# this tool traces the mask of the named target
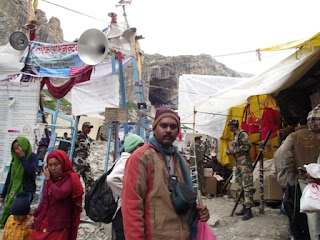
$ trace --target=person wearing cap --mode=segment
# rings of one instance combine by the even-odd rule
[[[88,157],[90,153],[90,147],[92,139],[90,138],[89,134],[91,130],[93,127],[90,122],[84,122],[82,126],[82,131],[77,135],[75,143],[75,149],[73,155],[73,165],[76,172],[82,177],[85,184],[85,189],[87,193],[90,190],[91,186],[94,181],[93,176],[88,158]]]
[[[68,133],[66,132],[64,132],[62,139],[67,140],[65,141],[60,141],[59,144],[58,149],[61,150],[62,150],[68,154],[68,152],[71,146],[70,139],[72,139],[68,137]]]
[[[285,188],[284,207],[289,220],[290,229],[294,239],[314,239],[310,223],[308,214],[300,213],[300,204],[292,204],[295,202],[300,202],[301,194],[307,183],[306,177],[303,173],[299,172],[298,168],[310,163],[316,163],[319,153],[320,142],[316,140],[316,135],[308,129],[306,114],[301,114],[305,116],[300,118],[300,126],[296,128],[295,132],[289,134],[274,155],[277,162],[276,166],[277,174],[277,180],[282,187]]]
[[[116,238],[117,240],[121,240],[125,239],[124,235],[123,224],[123,220],[121,210],[121,197],[123,181],[125,167],[127,160],[134,151],[138,148],[144,145],[143,139],[139,136],[135,134],[130,134],[130,133],[125,136],[124,143],[124,150],[119,158],[115,160],[113,169],[109,175],[108,175],[106,180],[108,185],[111,189],[113,193],[114,198],[118,205],[117,209],[112,221],[112,226],[115,232]]]
[[[193,187],[189,170],[185,161],[179,152],[177,147],[172,145],[178,135],[180,128],[180,117],[173,111],[169,109],[158,109],[153,124],[153,137],[150,138],[150,143],[141,147],[132,153],[126,164],[123,182],[122,195],[122,210],[125,238],[132,240],[144,239],[148,240],[153,239],[191,239],[195,237],[197,224],[197,216],[200,221],[207,221],[209,218],[209,212],[206,206],[198,205],[197,207],[199,211],[198,216],[189,210],[183,214],[179,214],[175,211],[170,196],[169,185],[169,179],[174,175],[177,177],[178,181],[186,184],[189,190],[193,191]]]
[[[3,228],[2,240],[8,240],[12,239],[17,240],[29,240],[32,232],[32,229],[26,228],[26,224],[28,221],[30,217],[29,213],[30,211],[30,207],[29,196],[27,192],[20,192],[15,199],[11,208],[11,214],[6,222],[4,229]]]
[[[201,138],[198,136],[194,138],[194,143],[191,148],[191,156],[190,165],[191,167],[195,167],[195,163],[197,166],[197,171],[198,183],[198,187],[201,192],[202,197],[203,196],[207,196],[206,185],[204,174],[205,163],[204,156],[204,151],[201,145]],[[195,160],[197,161],[194,161],[194,157],[195,155]]]
[[[307,119],[307,123],[309,130],[313,132],[316,136],[316,138],[320,143],[320,104],[319,103],[313,110],[309,112]],[[309,226],[310,238],[313,239],[319,240],[320,238],[320,214],[319,212],[315,212],[313,213],[307,213]],[[320,178],[313,178],[308,174],[307,182],[310,184],[311,183],[315,183],[319,185],[320,185]],[[317,163],[320,164],[320,154],[319,154],[317,159]]]
[[[247,220],[253,217],[251,210],[253,206],[253,174],[252,161],[250,155],[251,142],[248,134],[246,131],[239,129],[239,122],[235,119],[231,119],[228,124],[229,130],[234,133],[232,144],[232,149],[228,149],[227,152],[228,155],[233,155],[236,161],[236,167],[235,172],[236,182],[241,186],[238,190],[238,194],[240,194],[243,188],[244,193],[242,198],[240,200],[243,206],[241,211],[234,213],[239,216],[242,216],[242,220]]]
[[[217,174],[222,176],[223,174],[223,165],[220,163],[219,162],[217,158],[217,154],[215,152],[211,152],[210,154],[211,158],[206,164],[206,168],[212,168],[213,172],[215,172]]]
[[[233,172],[225,166],[220,163],[217,158],[217,153],[215,152],[211,152],[211,160],[206,163],[206,167],[208,168],[212,168],[213,173],[214,173],[217,175],[219,175],[225,179],[222,181],[217,181],[217,192],[220,193],[221,191],[221,189],[224,183],[224,180],[228,179],[230,175]]]

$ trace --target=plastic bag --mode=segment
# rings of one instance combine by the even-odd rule
[[[306,186],[302,194],[300,202],[300,212],[306,213],[309,212],[320,212],[320,186],[314,183],[311,183]]]
[[[312,164],[305,165],[303,166],[307,169],[306,170],[311,177],[316,178],[320,178],[320,164],[314,163],[310,163]]]
[[[215,236],[206,222],[201,222],[203,221],[198,220],[197,227],[197,235],[196,240],[216,240],[216,238]]]
[[[242,116],[241,123],[241,129],[245,130],[248,134],[257,133],[259,133],[259,119],[255,117],[251,110],[250,109],[250,105],[248,104],[244,109]]]
[[[270,137],[269,137],[270,139],[276,137],[277,135],[276,131],[279,130],[279,116],[278,111],[272,108],[266,107],[264,107],[263,110],[261,125],[261,139],[265,139],[269,130],[272,130]]]

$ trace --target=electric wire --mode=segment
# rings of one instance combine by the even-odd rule
[[[91,18],[99,21],[104,22],[108,24],[110,24],[110,22],[94,17],[84,13],[82,13],[78,11],[62,6],[55,3],[49,2],[51,1],[43,0],[42,1],[56,6],[67,10],[70,11],[71,11],[78,14]]]
[[[110,24],[110,22],[100,19],[84,13],[74,10],[70,8],[65,7],[60,5],[46,0],[42,0],[42,1],[56,6],[67,10],[96,20]],[[252,50],[241,52],[230,53],[217,55],[209,55],[213,58],[217,58],[221,57],[238,55],[250,53],[253,53],[259,51],[263,51],[259,49],[255,50]],[[178,72],[178,73],[172,68],[166,65],[162,64],[165,67],[175,72],[180,75],[182,74]],[[277,51],[288,51],[292,49],[281,49],[279,50],[274,50]],[[252,61],[248,61],[244,62],[243,64],[256,61],[258,60],[250,60]],[[278,55],[279,53],[275,54],[267,57],[271,57],[275,55]],[[145,55],[144,56],[146,57],[150,59],[152,59],[151,58]],[[237,65],[241,65],[242,63],[241,63]],[[264,58],[266,58],[265,56]]]

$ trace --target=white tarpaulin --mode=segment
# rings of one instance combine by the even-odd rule
[[[3,75],[8,75],[20,73],[20,70],[25,66],[24,61],[21,60],[25,54],[24,53],[27,53],[27,47],[25,52],[25,50],[17,50],[13,48],[10,44],[10,43],[5,44],[7,45],[0,46],[0,74]]]
[[[113,108],[119,108],[119,84],[118,75],[112,75],[110,76],[101,78],[74,85],[71,92],[72,96],[72,115],[77,116],[84,115],[94,113],[104,112],[106,107]]]
[[[247,80],[247,78],[239,78],[219,76],[199,75],[189,75],[185,74],[180,76],[179,81],[179,105],[178,109],[179,115],[181,119],[182,124],[191,128],[192,128],[193,118],[193,112],[195,103],[206,99],[213,94]],[[222,122],[213,126],[211,125],[206,125],[212,121],[217,117],[214,115],[210,114],[196,113],[196,130],[200,133],[202,133],[218,138],[221,136],[217,136],[211,135],[218,130],[213,130],[213,128],[219,128],[225,124]]]
[[[245,103],[250,96],[275,93],[285,89],[291,86],[303,76],[320,58],[320,47],[316,47],[312,49],[304,48],[291,55],[268,70],[258,75],[248,79],[227,89],[222,90],[212,95],[208,98],[200,101],[194,104],[197,115],[201,113],[208,113],[204,116],[209,116],[214,115],[214,117],[202,117],[200,122],[196,117],[196,122],[195,129],[211,136],[220,138],[225,122],[226,117],[224,116],[229,108],[238,105]],[[219,125],[223,122],[222,126]]]

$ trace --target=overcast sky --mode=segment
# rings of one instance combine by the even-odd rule
[[[137,35],[143,35],[145,39],[139,41],[143,52],[150,54],[158,53],[167,56],[208,54],[235,70],[249,73],[256,74],[268,68],[289,53],[274,52],[270,53],[262,52],[262,63],[257,58],[255,52],[244,54],[216,57],[220,55],[250,51],[290,41],[312,36],[320,31],[319,11],[320,7],[320,0],[315,0],[219,0],[132,0],[131,5],[125,6],[130,27],[137,27]],[[118,14],[118,22],[124,22],[122,7],[116,7],[119,1],[111,0],[39,0],[38,8],[46,12],[48,21],[52,16],[60,18],[65,40],[70,41],[80,37],[83,32],[90,28],[104,29],[110,22],[109,12],[114,12]],[[49,1],[102,20],[97,20],[75,13],[45,2]]]

